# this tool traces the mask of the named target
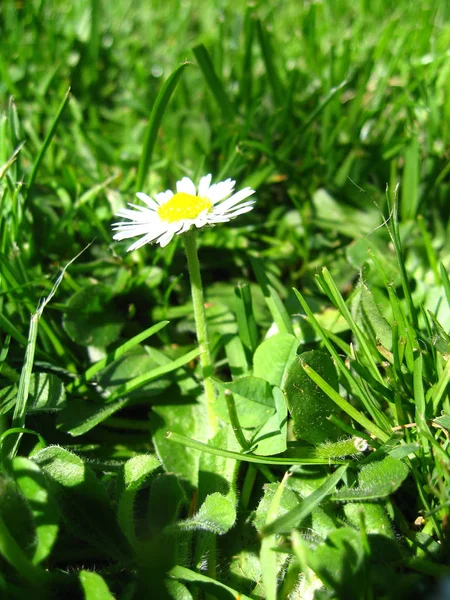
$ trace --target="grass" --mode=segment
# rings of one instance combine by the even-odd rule
[[[444,598],[449,576],[450,298],[448,243],[449,239],[450,8],[444,0],[413,3],[403,0],[225,3],[105,1],[3,0],[0,9],[0,215],[0,590],[4,598],[147,598],[403,598]],[[195,180],[211,171],[216,182],[230,177],[257,190],[255,209],[232,223],[199,232],[200,256],[217,397],[218,432],[209,440],[189,282],[180,239],[163,249],[148,245],[133,254],[111,239],[114,214],[141,191],[151,194],[170,188],[185,175]]]

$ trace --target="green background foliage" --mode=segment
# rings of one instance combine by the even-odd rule
[[[444,581],[449,578],[449,472],[450,286],[449,277],[450,7],[445,0],[343,0],[256,2],[2,0],[0,10],[0,594],[6,598],[132,599],[137,598],[405,598],[445,598]],[[199,240],[220,430],[209,439],[186,264],[179,238],[164,249],[148,245],[133,254],[111,239],[113,216],[141,191],[150,195],[171,188],[185,175],[196,181],[210,171],[215,182],[230,177],[255,189],[256,208],[231,223],[200,231]]]

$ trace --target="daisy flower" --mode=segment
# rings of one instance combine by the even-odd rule
[[[211,185],[212,174],[208,174],[201,179],[197,190],[193,182],[186,176],[176,183],[176,193],[169,190],[157,194],[152,198],[145,194],[140,192],[135,195],[147,206],[129,205],[133,208],[120,210],[116,215],[128,220],[113,224],[113,228],[116,232],[113,236],[115,240],[122,240],[140,236],[127,250],[132,251],[152,242],[158,242],[162,248],[171,242],[175,234],[185,233],[193,226],[200,228],[206,225],[214,225],[218,223],[227,222],[241,214],[248,212],[253,208],[254,200],[245,200],[255,192],[249,186],[233,194],[236,181],[230,179]]]

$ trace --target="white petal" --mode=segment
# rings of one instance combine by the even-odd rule
[[[143,225],[129,227],[117,229],[117,233],[114,234],[113,238],[117,240],[121,240],[139,236],[147,235],[151,234],[156,236],[160,234],[164,230],[157,226]]]
[[[183,233],[189,230],[193,223],[192,220],[185,220],[185,221],[182,226],[182,227],[178,233],[179,234]]]
[[[141,192],[137,192],[139,193],[136,193],[136,196],[150,208],[154,210],[157,210],[158,206],[158,204],[150,197],[148,195]],[[131,205],[137,207],[135,208],[140,208],[135,205]]]
[[[141,212],[148,213],[151,211],[152,214],[155,211],[152,209],[148,210],[150,209],[148,207],[144,207],[139,205],[136,205],[132,203],[127,204],[133,208],[135,212],[136,210]],[[130,212],[132,212],[131,210]]]
[[[208,191],[208,197],[211,201],[214,204],[228,197],[233,192],[234,188],[236,182],[230,179],[228,179],[223,182],[218,183],[211,186]]]
[[[170,230],[166,231],[163,235],[159,237],[157,241],[160,245],[161,247],[165,247],[166,246],[170,243],[173,238],[175,234],[174,231]]]
[[[183,192],[190,195],[195,196],[196,196],[196,189],[194,184],[188,177],[184,177],[179,181],[177,182],[176,187],[178,193]]]
[[[174,195],[172,191],[171,190],[167,190],[164,192],[159,193],[154,196],[156,202],[160,205],[161,205],[168,201]]]
[[[229,217],[230,218],[234,218],[241,214],[243,214],[252,210],[253,209],[253,205],[251,206],[244,206],[246,207],[239,208],[233,212],[229,213],[228,212],[225,216]]]
[[[253,201],[248,201],[246,202],[242,202],[227,208],[225,210],[221,210],[221,205],[217,206],[213,212],[214,214],[218,214],[227,215],[231,212],[234,212],[235,210],[249,206],[249,207],[253,207],[256,203]]]
[[[214,207],[223,212],[234,206],[246,198],[250,196],[256,192],[249,187],[248,187],[241,190],[234,194],[229,198],[225,200],[216,207]]]
[[[228,216],[220,215],[215,215],[211,214],[208,218],[208,224],[212,224],[228,222],[231,220]]]
[[[208,196],[208,191],[210,187],[212,176],[213,175],[209,174],[201,178],[198,189],[198,194],[201,198],[202,197]]]

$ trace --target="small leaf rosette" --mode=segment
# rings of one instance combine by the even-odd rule
[[[248,186],[233,194],[236,182],[230,179],[211,185],[212,174],[208,174],[201,179],[197,190],[193,182],[186,176],[176,183],[176,193],[169,190],[156,194],[152,198],[143,193],[139,192],[135,195],[147,206],[140,206],[133,204],[128,204],[133,208],[120,210],[116,215],[127,220],[113,223],[114,239],[118,240],[139,237],[127,250],[132,252],[148,243],[158,242],[162,248],[168,245],[175,235],[187,232],[192,227],[200,228],[206,225],[212,226],[220,223],[227,222],[236,217],[251,210],[254,204],[254,200],[247,200],[255,191]]]

